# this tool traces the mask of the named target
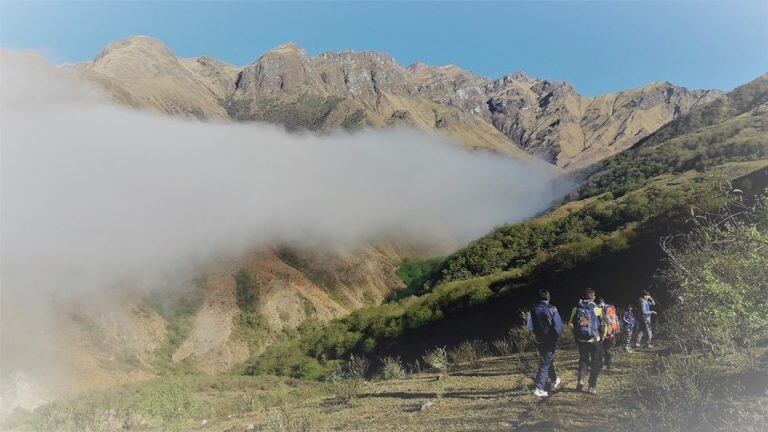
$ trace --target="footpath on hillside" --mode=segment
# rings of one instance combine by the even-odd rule
[[[628,416],[627,407],[617,401],[623,385],[637,373],[638,366],[649,361],[661,352],[661,348],[628,353],[617,347],[612,370],[604,370],[599,379],[597,396],[575,390],[578,353],[574,349],[558,351],[556,361],[557,371],[563,381],[562,389],[543,400],[532,396],[532,375],[537,366],[538,358],[536,352],[484,358],[475,364],[463,364],[455,367],[441,380],[435,372],[419,372],[400,379],[368,382],[356,400],[341,404],[326,394],[293,403],[287,402],[282,410],[213,422],[199,430],[212,431],[286,430],[445,431],[480,430],[491,431],[548,430],[616,430],[618,420]]]

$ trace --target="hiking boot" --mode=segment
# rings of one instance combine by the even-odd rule
[[[583,391],[584,385],[584,383],[583,382],[579,382],[576,387],[576,390],[579,391]]]
[[[545,391],[541,389],[535,389],[533,393],[534,396],[540,398],[544,398],[549,396],[548,392]]]
[[[647,348],[651,348],[650,349],[654,348],[654,345],[653,345],[649,343],[647,346]]]
[[[588,389],[588,393],[591,394],[595,395],[597,394],[597,390],[593,387],[589,387]]]
[[[561,384],[561,379],[560,380],[559,376],[553,384],[552,382],[551,391],[556,391],[560,388]]]

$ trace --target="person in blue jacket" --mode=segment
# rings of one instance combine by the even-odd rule
[[[656,305],[655,301],[648,290],[644,290],[642,296],[638,301],[639,310],[638,311],[638,323],[639,329],[637,333],[637,338],[635,344],[635,348],[640,348],[642,339],[644,334],[647,336],[647,348],[653,348],[652,341],[653,336],[652,331],[652,316],[658,313],[651,308]]]
[[[534,304],[528,316],[527,328],[534,334],[540,359],[539,367],[535,382],[534,397],[546,397],[550,394],[544,389],[548,379],[551,383],[551,391],[557,391],[562,381],[557,376],[554,364],[554,355],[558,339],[564,327],[563,322],[556,307],[550,304],[550,293],[546,290],[539,290],[538,299]]]
[[[625,348],[627,352],[632,352],[631,344],[632,340],[632,337],[636,321],[635,316],[634,308],[632,304],[629,304],[627,309],[623,315],[624,328],[626,332],[626,341]]]

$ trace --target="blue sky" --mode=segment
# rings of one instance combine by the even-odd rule
[[[283,3],[227,2],[101,2],[13,3],[0,0],[0,43],[12,49],[36,49],[54,62],[91,60],[107,43],[134,34],[146,34],[162,40],[179,56],[209,55],[237,65],[246,65],[273,46],[290,40],[304,47],[309,54],[345,49],[386,51],[404,65],[420,60],[430,64],[454,63],[487,77],[496,77],[522,69],[533,76],[569,81],[583,94],[593,95],[665,80],[690,87],[730,89],[768,71],[768,2],[625,2],[498,2],[494,3],[374,2],[345,3],[339,2]]]

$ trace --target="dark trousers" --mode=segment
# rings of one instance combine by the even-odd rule
[[[539,369],[535,380],[535,384],[537,389],[543,390],[548,379],[553,382],[556,382],[557,377],[554,365],[554,356],[557,340],[549,340],[536,344],[539,355]]]
[[[589,375],[589,388],[596,388],[597,380],[602,367],[603,355],[603,341],[593,342],[577,342],[579,351],[579,362],[578,379],[579,383],[583,383],[584,378],[587,374],[588,365],[590,366]]]
[[[615,346],[615,336],[605,340],[603,344],[603,363],[606,368],[611,368],[612,354],[613,349]]]

